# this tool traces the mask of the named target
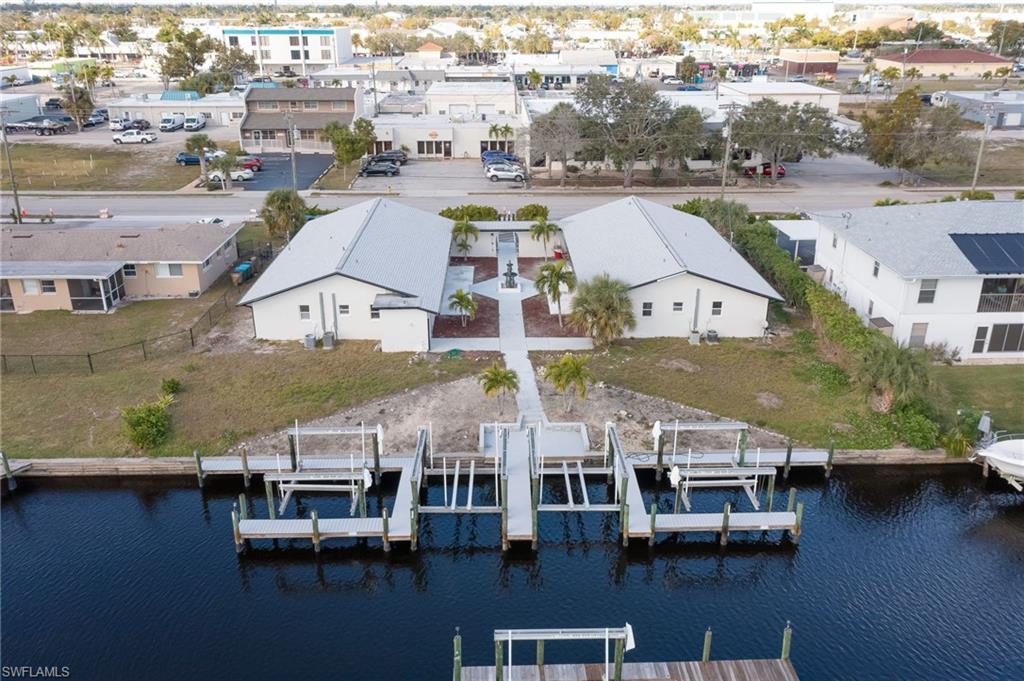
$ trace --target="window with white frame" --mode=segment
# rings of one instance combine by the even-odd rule
[[[673,302],[672,309],[673,313],[682,313],[684,310],[684,306],[683,302]]]
[[[316,111],[318,108],[318,102],[313,100],[305,100],[303,103],[304,110],[309,111]]]
[[[928,324],[926,323],[914,323],[911,328],[911,332],[909,342],[909,347],[925,347]]]
[[[873,307],[874,305],[873,300],[869,300],[867,311],[867,315],[870,317],[873,313]]]
[[[23,279],[21,283],[24,294],[29,295],[38,295],[40,291],[39,286],[39,280],[31,279]]]
[[[331,50],[327,49],[323,49],[322,51],[321,49],[321,59],[325,61],[327,61],[331,60]]]
[[[40,283],[41,292],[44,294],[56,294],[56,285],[54,280],[41,280]]]
[[[642,311],[641,313],[643,317],[651,317],[653,313],[653,302],[642,302]]]
[[[342,316],[346,316],[350,314],[350,308],[348,304],[339,304],[338,309],[338,314]]]
[[[370,318],[373,319],[379,319],[380,317],[380,310],[376,309],[371,306],[370,311]]]
[[[938,280],[936,279],[921,279],[920,284],[919,293],[917,302],[920,304],[927,304],[934,303]]]
[[[723,305],[722,301],[712,301],[711,312],[712,316],[722,316]]]
[[[320,47],[330,47],[331,43],[331,36],[320,36],[319,41],[320,39]]]
[[[299,314],[300,320],[310,320],[311,316],[310,311],[310,305],[299,305]]]
[[[878,278],[880,270],[880,263],[876,259],[873,263],[872,275],[874,278]]]
[[[256,103],[256,108],[259,110],[272,110],[276,111],[279,107],[278,103],[275,101],[258,100]]]
[[[181,263],[158,263],[156,266],[156,278],[179,278],[183,276],[183,271]]]
[[[202,268],[204,271],[208,270],[211,264],[211,260],[212,259],[208,258],[204,260],[202,264]]]
[[[988,334],[988,327],[977,327],[973,347],[973,353],[980,353],[984,352],[986,342]]]
[[[833,234],[832,239],[832,248],[837,248],[838,238],[837,234]]]
[[[136,265],[132,263],[128,263],[123,266],[123,276],[126,278],[135,278],[137,275]]]

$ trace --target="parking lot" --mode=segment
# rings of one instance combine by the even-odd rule
[[[85,128],[80,133],[75,131],[75,126],[70,124],[70,133],[50,136],[37,136],[31,133],[16,133],[11,135],[11,141],[16,142],[20,141],[50,144],[72,144],[86,146],[113,146],[113,133],[106,124]],[[176,153],[183,150],[185,141],[191,133],[182,129],[172,132],[161,132],[157,127],[157,122],[151,121],[153,127],[149,130],[157,135],[156,141],[146,145],[148,147],[166,147]],[[238,142],[238,131],[236,127],[220,126],[207,126],[198,132],[206,134],[217,143]]]
[[[381,191],[390,185],[392,191],[397,192],[450,191],[493,191],[499,189],[511,189],[520,187],[519,183],[505,181],[492,183],[483,174],[483,167],[478,159],[421,160],[411,159],[406,165],[402,166],[400,175],[391,177],[380,176],[358,177],[351,188],[360,190]]]
[[[290,154],[273,153],[273,154],[259,154],[259,158],[263,161],[263,169],[255,173],[253,179],[234,185],[250,191],[268,191],[279,188],[292,188]],[[333,163],[333,157],[328,154],[296,154],[296,177],[298,190],[306,189]]]

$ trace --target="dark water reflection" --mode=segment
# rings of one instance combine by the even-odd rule
[[[798,549],[776,536],[736,535],[724,551],[709,536],[620,547],[613,516],[542,515],[541,545],[536,555],[528,550],[499,551],[497,516],[428,518],[417,554],[398,548],[387,557],[376,544],[329,544],[318,560],[307,543],[265,542],[236,559],[227,515],[241,487],[224,480],[200,494],[192,480],[23,481],[16,494],[5,496],[2,509],[2,652],[4,665],[68,665],[76,679],[146,680],[207,678],[393,680],[450,678],[451,633],[462,627],[466,664],[487,664],[492,658],[491,629],[505,627],[634,625],[638,643],[632,661],[698,658],[705,627],[715,628],[714,657],[776,657],[785,620],[794,622],[793,659],[804,681],[819,679],[1024,679],[1024,498],[997,482],[984,483],[976,468],[842,469],[827,483],[815,472],[801,472],[792,480],[806,504],[804,537]],[[599,647],[552,646],[546,652],[551,662],[599,659]],[[734,493],[699,491],[696,510],[718,510]],[[260,487],[251,500],[253,514],[264,517],[265,503]],[[302,512],[340,502],[307,498]],[[525,664],[532,653],[523,647],[514,659]],[[477,504],[494,495],[483,484]],[[381,501],[370,498],[371,514]]]

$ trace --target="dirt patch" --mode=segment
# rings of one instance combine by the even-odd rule
[[[450,265],[461,266],[470,266],[474,267],[474,276],[473,283],[479,283],[497,277],[498,266],[496,257],[474,257],[464,258],[459,256],[450,258]]]
[[[499,304],[497,300],[481,295],[473,295],[477,305],[477,312],[474,320],[467,320],[466,326],[462,325],[461,318],[457,315],[445,315],[436,317],[433,327],[432,336],[439,338],[488,338],[499,337],[499,322],[498,318]]]
[[[761,392],[756,395],[757,402],[762,406],[769,409],[776,409],[782,405],[782,399],[776,394],[769,392]]]
[[[557,315],[549,314],[546,296],[541,294],[523,300],[522,305],[526,335],[530,337],[585,337],[585,334],[576,330],[569,325],[566,317],[568,312],[563,300],[563,326],[559,327]]]
[[[701,371],[701,366],[683,359],[675,358],[673,359],[667,359],[658,361],[658,366],[666,369],[683,371],[687,373],[695,373]]]
[[[432,423],[434,449],[438,452],[474,452],[478,450],[480,424],[513,417],[512,410],[506,404],[504,416],[499,413],[497,400],[485,398],[474,376],[405,391],[346,410],[301,425],[317,426],[366,424],[369,430],[381,424],[384,430],[384,454],[389,455],[409,455],[414,451],[418,427]],[[361,443],[358,437],[335,438],[325,437],[306,437],[300,443],[301,452],[309,455],[361,453]],[[244,446],[251,455],[270,455],[287,452],[287,440],[284,430],[250,440],[232,448],[237,451]],[[365,442],[369,452],[369,436]]]
[[[564,411],[564,398],[553,390],[550,385],[539,380],[539,386],[547,417],[552,421],[582,421],[586,423],[593,448],[602,447],[605,422],[615,422],[622,445],[629,451],[651,451],[653,447],[651,429],[655,420],[706,421],[722,420],[718,415],[659,398],[604,384],[592,385],[585,401],[575,400],[571,414]],[[729,431],[680,434],[677,444],[680,452],[689,447],[698,448],[728,449],[735,446],[737,433]],[[748,448],[765,447],[784,447],[787,441],[783,436],[753,426],[749,433]]]

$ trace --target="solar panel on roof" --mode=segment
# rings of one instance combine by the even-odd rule
[[[979,274],[1017,274],[1024,273],[1024,233],[1006,233],[1004,234],[951,234],[950,236],[958,248],[971,263]]]

